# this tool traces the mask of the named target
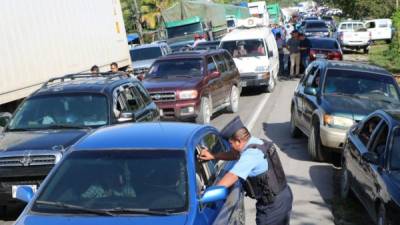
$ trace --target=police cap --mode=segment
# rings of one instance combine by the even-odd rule
[[[226,125],[220,132],[222,137],[226,139],[230,139],[235,133],[237,131],[240,129],[245,127],[241,120],[239,116],[237,116]]]

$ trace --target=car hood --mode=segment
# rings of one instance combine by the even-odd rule
[[[45,131],[39,131],[17,132],[5,132],[0,135],[0,152],[11,151],[31,150],[32,151],[37,150],[41,150],[64,149],[70,146],[76,142],[82,137],[87,134],[89,130],[47,130]]]
[[[134,69],[145,68],[149,68],[156,59],[156,58],[152,59],[144,60],[134,61],[132,62],[133,68]]]
[[[23,215],[17,221],[16,225],[35,225],[46,224],[69,225],[107,225],[111,224],[126,225],[152,224],[179,225],[184,225],[187,219],[187,215],[161,216],[141,216],[137,215],[133,216],[118,216],[114,217],[94,216],[53,216],[31,215]]]
[[[348,96],[324,95],[321,100],[321,105],[327,114],[339,115],[350,118],[354,120],[362,120],[366,116],[378,109],[395,109],[400,107],[400,104],[389,103],[381,101],[374,99],[367,99],[361,98],[363,99]]]
[[[202,77],[193,77],[189,78],[183,77],[158,78],[154,78],[148,77],[143,82],[143,84],[148,91],[149,89],[149,92],[161,90],[168,90],[175,89],[173,90],[181,89],[195,88],[202,80]]]
[[[243,75],[247,73],[256,73],[256,68],[258,67],[262,67],[269,68],[269,61],[267,57],[265,56],[260,56],[256,57],[248,57],[234,58],[234,61],[239,71],[240,75]],[[257,73],[261,73],[266,71],[257,71]]]

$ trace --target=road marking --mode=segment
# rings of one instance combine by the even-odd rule
[[[246,126],[249,131],[251,131],[253,128],[256,122],[262,111],[262,110],[267,102],[270,96],[270,94],[265,92],[264,97],[260,103],[257,107],[252,116],[248,122]]]

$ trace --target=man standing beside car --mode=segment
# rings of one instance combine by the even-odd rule
[[[273,144],[252,136],[246,127],[244,126],[239,117],[236,117],[221,131],[221,135],[228,140],[232,148],[231,152],[222,152],[213,154],[209,152],[207,148],[203,149],[200,155],[200,160],[212,160],[216,159],[225,160],[238,160],[230,171],[225,174],[223,178],[216,184],[220,186],[230,187],[240,180],[244,186],[246,195],[257,200],[256,207],[257,211],[256,216],[256,221],[257,225],[288,225],[289,223],[293,199],[291,188],[287,185],[285,176],[282,168],[277,169],[276,162],[269,157],[271,152],[276,153],[274,158],[279,160]]]
[[[298,31],[294,30],[291,34],[291,38],[287,41],[287,46],[290,53],[290,75],[291,77],[296,76],[298,76],[300,72],[300,47],[299,49],[300,42],[298,39]]]
[[[304,70],[308,67],[309,61],[309,56],[310,52],[311,44],[310,40],[302,33],[299,34],[300,48],[301,62],[303,66]]]

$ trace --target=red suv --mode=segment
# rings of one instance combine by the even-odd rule
[[[181,52],[174,53],[157,59],[150,68],[145,80],[143,81],[153,100],[158,106],[160,110],[160,116],[164,119],[187,120],[194,120],[198,123],[209,123],[211,115],[219,110],[226,109],[231,112],[238,112],[239,100],[241,90],[240,83],[240,76],[237,68],[230,54],[225,50],[220,50]]]

